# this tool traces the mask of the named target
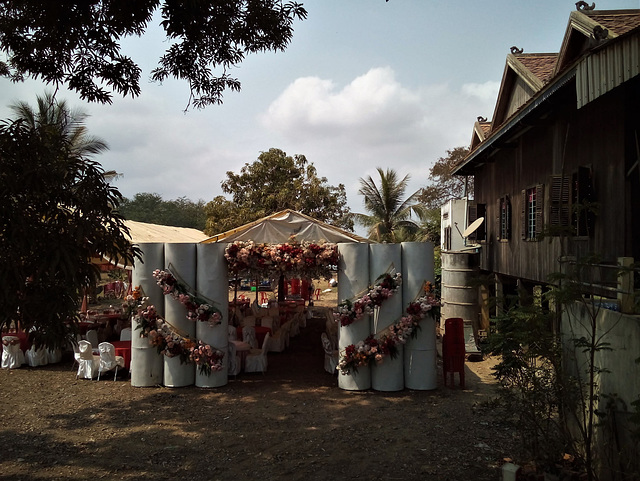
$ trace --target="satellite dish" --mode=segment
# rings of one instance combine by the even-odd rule
[[[463,238],[467,238],[468,237],[480,227],[484,220],[484,217],[480,217],[467,227],[462,234]]]

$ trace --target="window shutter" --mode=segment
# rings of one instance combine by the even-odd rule
[[[521,224],[521,238],[526,241],[527,238],[527,217],[526,213],[527,207],[527,197],[526,190],[522,190],[521,201],[521,214],[520,218]]]
[[[477,205],[473,204],[469,204],[471,205],[468,205],[467,225],[465,228],[472,224],[478,217],[477,210]],[[475,240],[477,239],[477,235],[475,231],[469,235],[467,239],[470,240]]]
[[[481,225],[480,225],[476,231],[476,240],[486,240],[486,227],[487,223],[486,214],[486,204],[477,204],[477,218],[483,217],[485,219]]]
[[[509,196],[505,196],[505,215],[506,219],[505,220],[506,224],[505,229],[506,239],[510,239],[511,237],[511,204]]]
[[[570,192],[570,178],[567,176],[555,175],[551,177],[550,208],[550,215],[549,224],[552,226],[568,226],[570,221],[570,210],[569,206]]]
[[[544,211],[544,184],[538,184],[536,187],[536,206],[535,233],[536,238],[542,234],[544,217],[543,215]]]
[[[496,224],[495,222],[496,228],[496,237],[499,241],[501,238],[501,210],[502,206],[501,202],[501,198],[500,197],[497,201],[497,207]]]

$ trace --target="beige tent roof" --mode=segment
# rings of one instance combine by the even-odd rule
[[[135,244],[155,242],[168,243],[197,243],[209,238],[206,234],[196,229],[152,224],[134,221],[126,220],[125,224],[129,229],[131,242]]]
[[[253,241],[257,243],[280,243],[287,242],[294,234],[298,241],[325,241],[334,243],[345,242],[362,242],[371,243],[372,241],[347,231],[320,221],[296,211],[287,209],[209,238],[203,241],[204,243],[221,242],[230,243],[236,241]]]

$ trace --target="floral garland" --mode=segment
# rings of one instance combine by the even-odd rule
[[[188,337],[182,336],[173,329],[158,313],[154,305],[144,306],[149,298],[142,297],[133,319],[138,325],[136,329],[141,329],[140,336],[148,339],[150,345],[156,347],[158,353],[170,357],[179,356],[182,363],[192,362],[196,364],[202,374],[210,375],[212,371],[221,371],[223,367],[224,352],[200,341],[196,342]]]
[[[195,321],[208,322],[212,326],[220,324],[222,319],[221,312],[216,308],[199,297],[190,293],[185,285],[177,280],[175,276],[168,270],[163,270],[157,269],[152,273],[157,283],[162,289],[165,295],[169,295],[184,305],[187,310],[187,319]]]
[[[285,272],[300,274],[314,278],[331,278],[334,267],[338,264],[339,255],[336,244],[330,243],[298,242],[293,235],[288,243],[272,244],[263,243],[257,244],[252,241],[236,241],[226,246],[225,257],[227,261],[229,270],[236,273],[245,272],[266,277],[276,277]]]
[[[378,282],[363,296],[353,301],[345,300],[338,305],[338,309],[334,314],[334,319],[343,326],[347,326],[360,319],[366,314],[372,312],[374,307],[382,305],[383,302],[391,297],[397,292],[402,281],[400,272],[393,275],[386,273],[377,278]]]
[[[407,315],[402,317],[394,324],[388,328],[387,333],[383,334],[380,339],[376,339],[373,334],[369,336],[363,341],[347,346],[341,355],[337,368],[344,376],[352,371],[357,372],[358,367],[369,365],[382,362],[385,356],[390,356],[393,360],[398,354],[398,344],[404,344],[411,338],[415,338],[420,327],[419,322],[429,313],[435,320],[437,312],[433,309],[440,306],[440,302],[433,296],[426,295],[407,305]]]

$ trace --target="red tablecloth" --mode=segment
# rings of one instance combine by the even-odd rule
[[[130,368],[131,358],[131,341],[115,341],[111,343],[115,349],[115,356],[121,356],[124,358],[125,366],[128,370]]]
[[[255,326],[256,338],[259,348],[262,347],[262,344],[267,333],[271,333],[271,328],[260,326]],[[242,327],[240,326],[236,328],[237,330],[237,336],[238,340],[243,339],[242,334]]]
[[[28,335],[26,332],[22,331],[19,331],[15,332],[2,333],[2,338],[10,336],[19,338],[20,342],[20,349],[24,351],[28,350],[30,346],[28,339]]]

